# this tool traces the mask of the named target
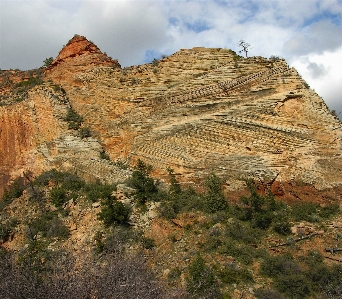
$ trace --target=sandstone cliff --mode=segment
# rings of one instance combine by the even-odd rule
[[[65,112],[54,108],[54,95],[48,96],[44,88],[49,84],[60,84],[65,92],[64,101],[84,117],[85,125],[91,129],[93,137],[98,140],[112,159],[133,163],[139,158],[154,166],[156,176],[162,177],[166,172],[167,167],[172,167],[184,182],[196,183],[212,171],[226,179],[228,189],[234,189],[239,178],[249,176],[267,181],[276,177],[281,182],[299,180],[321,189],[342,185],[342,135],[341,122],[330,113],[324,102],[284,60],[258,57],[242,58],[231,50],[198,48],[184,49],[153,63],[122,69],[118,62],[108,57],[84,37],[75,36],[62,50],[45,73],[44,85],[31,91],[28,99],[18,104],[1,108],[1,146],[3,183],[27,167],[38,170],[67,164],[77,172],[86,172],[92,162],[102,149],[96,139],[78,140],[68,129],[62,118]],[[101,177],[101,166],[94,165],[91,170]]]
[[[79,174],[88,179],[102,179],[112,182],[125,179],[129,174],[106,161],[100,158],[100,152],[104,150],[97,140],[91,137],[81,138],[78,131],[69,128],[65,118],[68,110],[71,106],[65,94],[56,91],[53,84],[46,83],[31,89],[26,100],[16,104],[0,107],[0,167],[1,193],[8,182],[17,177],[22,176],[26,172],[37,174],[52,168],[71,171]]]

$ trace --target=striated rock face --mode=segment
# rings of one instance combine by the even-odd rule
[[[47,83],[30,90],[28,97],[25,101],[8,106],[0,107],[0,196],[8,182],[26,172],[37,174],[55,167],[60,170],[75,172],[87,179],[103,179],[108,182],[114,182],[121,181],[128,177],[129,172],[121,170],[100,158],[100,153],[103,149],[95,138],[87,138],[81,139],[77,131],[68,129],[68,123],[64,120],[70,105],[66,96],[60,91],[55,91],[52,85]]]
[[[239,179],[250,176],[264,181],[275,179],[279,183],[295,180],[314,185],[318,190],[342,185],[342,130],[340,121],[331,114],[324,102],[284,60],[271,60],[261,57],[242,58],[231,50],[198,48],[184,49],[157,62],[123,69],[84,37],[75,36],[62,50],[45,74],[45,81],[51,80],[61,85],[66,93],[65,98],[70,106],[81,115],[92,132],[92,136],[98,140],[113,160],[127,161],[132,164],[139,158],[154,167],[156,176],[163,178],[168,167],[173,168],[183,182],[195,184],[213,171],[225,179],[229,190],[241,186]],[[69,169],[89,175],[94,172],[97,177],[109,172],[108,165],[91,160],[97,147],[97,155],[102,148],[94,138],[92,142],[70,140],[76,138],[61,120],[56,121],[63,113],[50,112],[51,118],[39,125],[29,104],[33,101],[38,103],[40,95],[33,93],[28,100],[12,107],[6,107],[2,115],[29,115],[26,122],[28,129],[22,128],[14,131],[10,129],[16,118],[6,116],[8,132],[6,136],[14,135],[12,144],[19,144],[17,140],[22,140],[21,146],[16,145],[20,152],[6,167],[13,170],[13,165],[25,165],[26,152],[20,148],[41,152],[41,161],[49,161],[44,165],[68,165]],[[4,149],[9,141],[2,141],[1,153],[9,154]],[[47,131],[55,121],[54,130]],[[44,142],[36,142],[40,137]]]
[[[92,42],[87,40],[84,36],[75,35],[60,52],[59,54],[46,71],[46,73],[56,73],[60,75],[65,71],[69,72],[80,71],[87,69],[92,66],[109,66],[121,68],[121,67],[117,60],[113,60],[105,54],[101,52],[99,48]],[[59,66],[59,68],[55,67]]]
[[[70,40],[66,46],[62,49],[52,65],[57,65],[57,64],[77,56],[83,55],[96,54],[103,54],[100,50],[96,45],[89,41],[83,36],[78,36],[76,35]]]
[[[154,64],[148,64],[122,69],[110,67],[93,68],[85,72],[74,71],[73,77],[82,82],[77,86],[69,80],[60,80],[51,73],[52,80],[58,80],[68,91],[71,103],[79,113],[85,116],[85,120],[100,139],[113,159],[126,159],[132,162],[139,158],[154,166],[157,175],[165,175],[167,167],[173,167],[185,182],[196,182],[212,171],[227,179],[230,189],[238,185],[234,182],[242,177],[249,176],[267,181],[276,177],[281,181],[300,180],[322,189],[338,185],[342,182],[342,164],[341,155],[342,138],[341,123],[329,111],[324,102],[284,60],[270,60],[260,57],[242,58],[230,50],[196,48],[180,51]]]

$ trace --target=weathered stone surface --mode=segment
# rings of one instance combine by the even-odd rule
[[[273,61],[261,57],[241,58],[231,51],[224,49],[193,48],[188,50],[184,49],[159,61],[158,65],[147,64],[123,69],[108,67],[92,68],[85,72],[74,71],[73,77],[83,83],[77,86],[69,79],[60,79],[52,73],[47,75],[60,82],[67,90],[72,104],[96,133],[112,159],[128,160],[132,163],[139,158],[154,166],[156,176],[165,175],[168,165],[181,175],[183,181],[195,183],[212,171],[227,179],[227,182],[248,176],[268,180],[273,178],[278,174],[277,180],[286,181],[294,179],[313,184],[320,189],[341,185],[342,179],[342,164],[341,153],[342,135],[341,124],[329,111],[323,100],[312,90],[307,85],[294,69],[288,67],[284,60]]]
[[[242,58],[230,50],[201,48],[183,49],[155,64],[147,64],[123,69],[84,37],[75,36],[62,50],[45,74],[45,81],[50,80],[61,85],[66,92],[64,96],[46,92],[47,84],[32,90],[27,100],[18,104],[1,108],[0,113],[2,123],[0,137],[1,172],[3,182],[29,168],[37,171],[54,167],[73,170],[87,178],[100,177],[112,181],[127,177],[128,173],[115,167],[107,161],[99,159],[99,153],[103,147],[113,160],[119,160],[133,164],[139,158],[154,166],[154,175],[162,178],[167,174],[167,167],[173,168],[182,181],[193,185],[213,171],[224,178],[231,190],[239,178],[248,176],[267,181],[277,176],[277,181],[272,188],[279,195],[285,192],[282,183],[298,180],[321,189],[342,185],[342,134],[341,123],[329,111],[324,102],[284,60],[275,61],[260,57]],[[69,105],[81,115],[93,133],[93,138],[81,139],[68,129],[63,118]]]
[[[48,83],[34,88],[29,93],[28,99],[14,105],[0,107],[0,195],[9,181],[19,176],[23,176],[23,172],[31,172],[36,175],[53,167],[63,171],[72,171],[89,180],[100,179],[112,183],[125,180],[129,175],[129,171],[122,170],[109,162],[100,158],[100,153],[103,149],[95,138],[80,138],[77,131],[68,129],[68,124],[64,119],[70,104],[66,96],[57,92]]]
[[[49,70],[51,70],[56,66],[73,58],[73,65],[75,61],[74,57],[75,58],[83,55],[89,57],[92,64],[103,65],[113,65],[114,62],[119,68],[120,66],[117,61],[114,61],[100,50],[93,42],[89,41],[83,36],[75,35],[60,52],[59,54],[49,67]]]

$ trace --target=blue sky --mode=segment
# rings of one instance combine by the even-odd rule
[[[46,57],[56,57],[61,49],[74,34],[83,35],[97,44],[101,50],[119,61],[122,66],[126,66],[144,63],[162,55],[169,55],[183,48],[191,48],[196,46],[229,48],[238,51],[238,42],[242,39],[251,44],[249,55],[269,57],[273,55],[285,58],[289,64],[297,69],[302,76],[317,93],[321,95],[331,109],[342,111],[342,0],[184,0],[115,0],[109,1],[91,0],[0,0],[0,69],[30,69],[41,66]]]

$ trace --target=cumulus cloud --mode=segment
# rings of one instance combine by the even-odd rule
[[[313,79],[317,79],[327,74],[327,68],[322,64],[318,64],[315,62],[309,62],[308,66],[307,67],[308,72],[309,70],[310,75]]]
[[[320,54],[310,55],[306,55],[292,61],[291,65],[296,68],[301,75],[308,83],[326,102],[330,109],[335,110],[339,112],[342,111],[342,90],[341,79],[342,57],[342,46],[334,51],[327,51]]]
[[[294,55],[303,55],[309,53],[322,53],[326,50],[334,50],[338,48],[342,43],[342,27],[337,25],[333,23],[329,20],[324,20],[305,27],[296,34],[289,40],[284,44],[284,52]]]
[[[168,23],[161,11],[160,6],[157,1],[109,1],[103,2],[87,1],[82,6],[78,13],[78,22],[76,29],[80,34],[85,35],[99,46],[99,48],[115,58],[119,59],[120,63],[125,66],[140,63],[143,61],[146,51],[150,49],[156,49],[168,41],[168,36],[166,31]]]
[[[60,47],[65,43],[64,34],[70,32],[69,23],[65,21],[69,17],[69,13],[55,7],[51,7],[47,1],[0,1],[0,32],[1,36],[0,45],[0,67],[6,69],[13,68],[27,69],[42,66],[44,58],[52,56],[52,53],[56,52],[56,43],[60,43]]]

